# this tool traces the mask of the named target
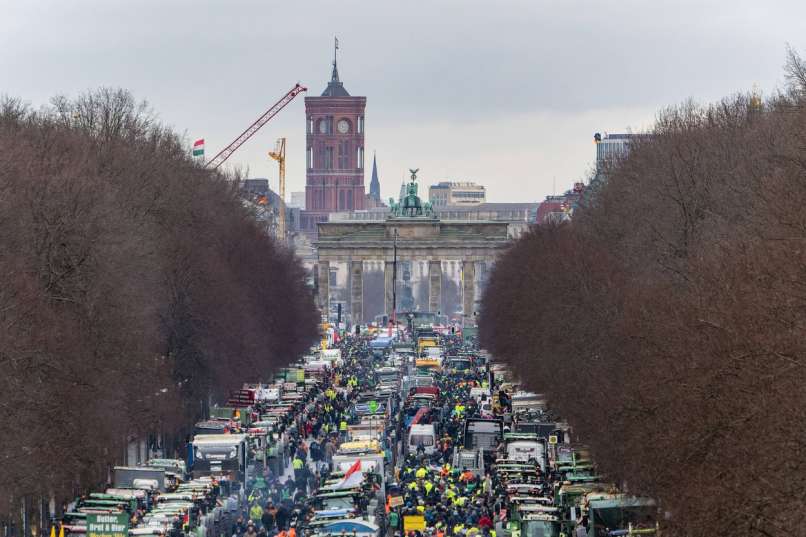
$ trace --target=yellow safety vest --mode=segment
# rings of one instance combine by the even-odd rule
[[[304,467],[304,463],[299,457],[293,459],[292,464],[294,470],[299,470],[303,468]]]
[[[339,428],[340,431],[347,431],[348,425],[347,427],[347,422],[342,420],[340,423]]]

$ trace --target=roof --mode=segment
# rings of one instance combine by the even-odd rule
[[[342,82],[339,79],[336,60],[334,60],[331,80],[321,96],[326,97],[349,97],[350,95],[344,87]]]

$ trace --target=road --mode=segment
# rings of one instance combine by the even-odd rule
[[[573,428],[550,410],[544,397],[519,385],[514,374],[461,336],[461,326],[443,328],[425,324],[402,329],[392,338],[371,332],[345,337],[327,350],[315,349],[299,363],[277,373],[277,382],[266,386],[247,383],[225,405],[212,408],[210,419],[198,423],[186,460],[151,460],[146,466],[128,470],[116,468],[112,489],[76,500],[64,518],[67,534],[87,532],[88,519],[98,513],[128,514],[133,535],[210,536],[384,535],[514,537],[655,534],[655,501],[627,496],[599,475],[586,447],[573,444]]]

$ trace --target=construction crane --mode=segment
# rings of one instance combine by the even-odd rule
[[[278,162],[279,168],[279,195],[280,201],[278,226],[277,231],[277,236],[282,244],[286,238],[286,219],[285,196],[285,171],[286,149],[286,138],[282,137],[277,140],[274,151],[269,151],[269,156]]]
[[[244,143],[288,104],[300,93],[307,91],[307,88],[297,83],[291,90],[267,111],[250,126],[239,136],[212,159],[205,164],[205,168],[216,169],[222,164]]]

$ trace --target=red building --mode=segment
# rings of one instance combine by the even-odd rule
[[[571,220],[574,212],[578,205],[585,187],[583,183],[577,182],[572,189],[561,195],[546,196],[545,201],[541,202],[537,211],[536,223],[540,224],[553,223],[559,223]]]
[[[326,221],[330,212],[364,209],[366,201],[364,181],[364,116],[366,97],[350,96],[339,79],[336,61],[334,57],[331,81],[320,97],[305,97],[307,142],[306,165],[306,210],[300,214],[300,228],[310,235],[316,235],[316,223]]]

